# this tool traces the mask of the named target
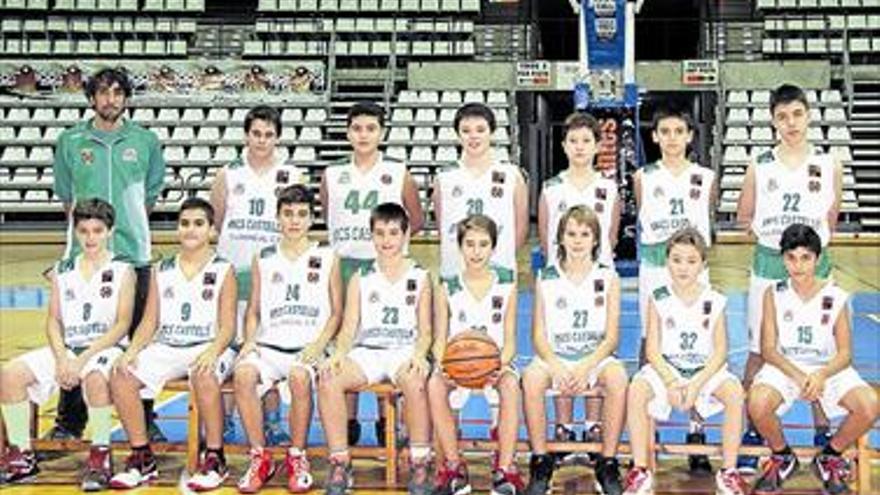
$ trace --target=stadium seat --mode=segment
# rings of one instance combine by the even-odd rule
[[[822,114],[820,109],[816,107],[811,107],[809,110],[810,120],[815,124],[817,124],[822,121]]]
[[[388,141],[407,143],[411,140],[411,135],[409,127],[403,127],[397,126],[391,128],[388,135]]]
[[[170,139],[170,135],[167,127],[160,126],[158,127],[151,127],[150,129],[156,134],[160,141],[166,141]]]
[[[440,111],[439,122],[450,125],[454,122],[454,118],[457,112],[457,108],[442,108]]]
[[[17,140],[22,141],[37,141],[41,140],[41,136],[40,129],[36,127],[21,127],[18,133]]]
[[[454,142],[458,142],[459,138],[455,130],[451,127],[443,126],[445,127],[440,127],[438,134],[438,141],[443,142],[447,142],[451,141]]]
[[[499,126],[506,126],[510,123],[509,120],[508,110],[505,108],[496,108],[494,111],[496,117],[496,121]]]
[[[456,146],[441,146],[437,148],[436,159],[439,162],[453,162],[458,160],[458,152]]]
[[[322,122],[326,121],[327,117],[326,109],[321,108],[309,108],[305,114],[304,120],[307,122]]]
[[[482,91],[471,90],[467,90],[464,95],[463,100],[464,103],[485,103],[484,94]]]
[[[765,106],[769,104],[770,92],[766,90],[756,90],[751,93],[750,101],[753,106]]]
[[[154,121],[155,117],[154,112],[152,108],[146,108],[143,107],[139,108],[135,108],[132,115],[132,119],[137,122],[144,125],[149,125]]]
[[[852,161],[852,155],[849,146],[831,146],[828,153],[832,155],[842,162],[847,163]],[[829,135],[829,139],[834,140],[833,136]],[[832,134],[830,130],[828,134]]]
[[[508,98],[506,92],[494,91],[489,91],[487,95],[487,100],[486,100],[488,104],[504,105],[508,105]]]
[[[193,127],[185,126],[179,126],[174,128],[172,132],[171,139],[177,141],[195,141],[195,136]]]
[[[737,163],[743,163],[748,161],[749,157],[744,146],[729,146],[725,148],[723,160],[724,164]]]
[[[26,150],[24,146],[6,146],[3,151],[2,157],[2,161],[5,162],[23,162],[27,161],[27,155]]]
[[[191,163],[208,162],[211,158],[210,148],[207,146],[192,146],[189,151],[187,155],[187,161]]]
[[[388,146],[386,149],[385,154],[389,157],[397,159],[397,160],[406,161],[408,157],[407,156],[406,148],[403,146]]]
[[[245,138],[245,134],[243,128],[239,126],[229,126],[224,129],[222,136],[222,141],[226,142],[230,142],[239,143],[243,142]]]
[[[412,109],[406,108],[395,108],[392,113],[392,122],[413,122],[413,113]]]
[[[830,127],[828,133],[828,140],[833,141],[843,141],[848,143],[852,139],[851,134],[849,128],[845,127]],[[810,128],[811,131],[814,128]]]
[[[9,126],[0,126],[0,142],[11,142],[15,140],[15,133],[13,128]],[[6,169],[0,169],[1,171]]]
[[[238,152],[234,146],[218,146],[215,151],[214,158],[215,161],[220,161],[225,163],[230,162],[238,156]]]
[[[204,143],[216,144],[220,139],[220,131],[218,127],[208,126],[202,126],[198,131],[196,137],[197,141]]]
[[[817,141],[822,141],[825,139],[824,134],[821,127],[809,127],[807,131],[807,138],[812,141],[816,142]],[[844,127],[840,129],[845,129]],[[836,128],[831,128],[834,129]]]
[[[847,119],[845,111],[843,108],[826,108],[824,111],[824,120],[830,123],[846,123]]]
[[[235,108],[232,113],[231,122],[238,124],[243,122],[249,110],[248,108]]]
[[[748,132],[746,128],[738,127],[730,127],[726,129],[725,136],[725,141],[732,142],[745,142],[749,140]]]
[[[230,113],[229,109],[223,108],[211,108],[208,112],[206,119],[207,122],[227,124],[230,120]]]
[[[46,123],[53,122],[55,119],[55,113],[53,108],[36,108],[31,118],[31,120],[35,122]]]
[[[201,108],[188,108],[184,110],[180,120],[184,123],[195,124],[200,123],[204,121],[204,114]]]
[[[415,122],[436,122],[437,118],[437,112],[432,108],[418,108],[415,117]]]
[[[422,163],[423,162],[431,162],[434,160],[432,151],[431,147],[427,146],[414,146],[411,152],[409,159],[410,162]]]
[[[29,157],[29,161],[36,164],[50,165],[52,163],[54,156],[53,148],[48,146],[36,146],[31,149]]]
[[[316,151],[314,147],[308,146],[297,146],[294,150],[292,157],[293,162],[314,162],[317,158]]]
[[[19,122],[26,123],[30,121],[30,113],[28,108],[20,107],[12,107],[8,112],[6,116],[6,122]]]
[[[413,136],[413,141],[416,142],[432,143],[436,139],[433,127],[416,127]]]
[[[313,127],[309,126],[303,128],[299,136],[299,142],[320,142],[322,139],[321,129],[318,127]]]
[[[180,116],[177,108],[161,108],[158,113],[156,120],[162,122],[168,123],[170,125],[174,125],[180,122]]]
[[[772,118],[769,108],[765,107],[755,108],[752,110],[751,123],[766,124],[771,122]]]
[[[745,108],[733,108],[729,110],[726,122],[728,125],[735,124],[745,124],[750,121],[749,110]]]
[[[510,140],[508,129],[505,127],[497,127],[493,135],[493,139],[497,142],[503,144],[508,143]]]
[[[303,113],[301,109],[297,108],[283,108],[281,116],[283,123],[287,123],[289,125],[299,121],[303,120]]]
[[[79,121],[82,119],[82,115],[79,109],[75,108],[66,107],[62,108],[58,111],[57,119],[58,123],[68,125]]]
[[[283,127],[281,134],[279,137],[279,141],[288,144],[295,144],[297,138],[296,129],[289,125]]]
[[[826,89],[822,90],[820,96],[822,101],[826,103],[838,103],[842,102],[842,99],[840,91],[835,89]]]
[[[424,90],[419,92],[418,101],[423,104],[435,104],[439,103],[439,93],[436,91],[428,91]]]
[[[163,151],[163,155],[166,162],[171,163],[179,163],[184,161],[185,157],[184,148],[181,146],[164,146]]]
[[[773,141],[773,130],[769,127],[761,126],[757,126],[752,128],[749,136],[750,141]]]

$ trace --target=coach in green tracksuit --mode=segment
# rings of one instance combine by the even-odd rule
[[[149,285],[149,267],[151,248],[148,216],[161,191],[165,173],[165,164],[159,140],[153,132],[124,118],[126,103],[132,92],[130,81],[124,72],[114,69],[102,69],[89,80],[85,88],[86,95],[95,115],[64,131],[57,140],[53,165],[55,194],[63,202],[66,214],[70,214],[73,204],[78,200],[97,197],[109,202],[115,209],[115,222],[113,235],[109,248],[118,257],[133,264],[137,275],[137,287],[130,335],[140,322]],[[79,388],[68,393],[62,392],[55,426],[51,433],[52,438],[63,439],[80,436],[86,422],[86,412]],[[80,250],[75,239],[69,232],[65,257],[73,256]],[[147,404],[149,420],[153,414],[150,400]]]

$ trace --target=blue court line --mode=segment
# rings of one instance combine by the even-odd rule
[[[858,293],[853,298],[853,358],[855,367],[866,381],[880,381],[880,319],[872,319],[870,315],[880,313],[880,293]],[[742,376],[748,349],[745,311],[747,299],[745,293],[729,293],[726,315],[729,339],[729,367],[733,373]],[[630,376],[636,371],[640,330],[637,294],[623,293],[621,299],[621,314],[620,321],[621,335],[618,355],[625,363]],[[469,438],[488,438],[489,406],[481,395],[473,395],[461,412],[463,436]],[[524,291],[519,294],[517,330],[518,342],[518,365],[521,369],[528,364],[533,354],[531,335],[532,291]],[[811,417],[808,404],[799,400],[783,418],[783,423],[810,425]],[[160,426],[171,441],[180,442],[185,440],[187,432],[185,419],[177,420],[160,420]],[[187,413],[187,395],[182,394],[157,408],[161,415],[185,417]],[[376,402],[365,393],[359,403],[359,416],[364,424],[374,422],[378,416]],[[811,445],[813,433],[812,429],[786,429],[786,436],[793,445]],[[315,411],[308,438],[309,445],[324,445],[324,437],[318,416]],[[686,426],[661,428],[661,441],[682,442],[686,431]],[[362,445],[377,445],[374,427],[366,426],[362,430]],[[685,413],[674,412],[670,419],[672,423],[686,425],[689,419]],[[708,442],[720,442],[719,428],[708,428],[707,432]],[[875,428],[870,435],[871,446],[880,447],[880,428]],[[575,417],[583,418],[583,401],[578,400],[575,406]],[[239,423],[237,426],[236,443],[246,443]],[[553,401],[547,401],[548,418],[554,416]],[[115,431],[114,440],[121,440],[125,435],[120,431]],[[519,431],[520,439],[527,439],[524,425]],[[720,422],[720,415],[709,419],[710,424]],[[286,419],[287,405],[282,408],[282,417]]]

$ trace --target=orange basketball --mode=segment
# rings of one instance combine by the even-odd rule
[[[484,332],[476,330],[470,330],[457,335],[448,342],[442,361],[443,370],[449,377],[459,385],[467,388],[478,389],[483,388],[491,374],[501,368],[500,351],[494,340]]]

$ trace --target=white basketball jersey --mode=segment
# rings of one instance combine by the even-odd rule
[[[477,329],[485,332],[495,341],[499,348],[503,348],[505,332],[504,319],[510,300],[510,294],[516,283],[516,275],[511,270],[500,267],[493,267],[493,282],[487,293],[480,299],[476,299],[467,286],[461,274],[442,281],[443,288],[446,292],[449,310],[448,330],[448,339],[467,330]]]
[[[685,303],[673,291],[671,287],[665,285],[655,289],[650,296],[659,317],[660,352],[666,360],[686,377],[690,377],[704,367],[712,354],[714,339],[714,329],[719,317],[723,317],[726,303],[726,297],[707,286],[695,301],[690,304]]]
[[[373,262],[360,270],[360,325],[356,340],[357,346],[380,349],[403,349],[410,348],[416,343],[418,332],[418,305],[419,295],[427,279],[427,272],[413,262],[407,272],[395,282],[391,283]]]
[[[215,254],[205,265],[202,270],[188,280],[181,270],[178,257],[166,258],[159,263],[156,274],[159,302],[159,318],[156,341],[172,346],[188,347],[211,341],[215,338],[217,330],[220,292],[227,273],[233,267],[230,263]]]
[[[773,294],[776,312],[775,317],[777,328],[777,348],[783,355],[794,363],[809,366],[825,365],[837,352],[834,330],[834,325],[841,311],[847,303],[849,294],[832,282],[826,282],[824,287],[808,301],[803,301],[790,285],[789,279],[776,283]]]
[[[765,151],[755,159],[755,209],[752,226],[760,244],[775,250],[779,248],[779,243],[782,232],[791,224],[800,223],[808,225],[816,231],[821,239],[823,247],[830,241],[830,231],[827,214],[835,200],[834,177],[835,166],[833,157],[823,153],[814,147],[804,163],[792,170],[778,160],[774,150]]]
[[[546,181],[543,190],[543,196],[546,203],[548,223],[547,227],[548,241],[547,266],[558,263],[558,245],[557,240],[559,220],[568,209],[574,206],[586,206],[592,209],[598,217],[602,231],[598,261],[607,266],[613,266],[613,256],[610,239],[614,233],[610,232],[611,228],[613,209],[618,197],[617,190],[617,185],[614,180],[608,179],[597,174],[592,183],[582,189],[578,189],[568,178],[568,172],[562,172],[556,176]]]
[[[315,243],[293,261],[283,254],[279,245],[270,246],[263,249],[258,260],[260,279],[260,327],[257,339],[259,343],[287,349],[302,348],[316,340],[322,331],[331,313],[331,304],[329,291],[331,271],[334,259],[333,248]]]
[[[439,227],[441,250],[441,277],[451,277],[462,270],[463,266],[457,240],[457,225],[468,216],[474,214],[483,214],[493,219],[498,227],[497,244],[492,257],[492,264],[516,271],[516,222],[514,196],[518,171],[513,165],[495,162],[480,177],[475,176],[461,164],[444,170],[439,173],[436,180],[440,186],[442,206],[442,223]]]
[[[94,272],[89,280],[84,279],[79,269],[82,255],[73,258],[60,261],[56,264],[55,272],[59,299],[64,346],[72,349],[88,347],[94,341],[108,332],[116,322],[121,282],[131,267],[125,262],[110,260]]]
[[[702,234],[707,243],[711,243],[709,212],[709,201],[715,178],[714,171],[692,163],[677,176],[673,175],[665,166],[659,162],[643,166],[641,180],[641,203],[638,215],[640,226],[640,243],[645,244],[665,243],[677,231],[686,227],[694,227]]]
[[[231,262],[238,271],[248,271],[254,256],[265,246],[277,243],[280,238],[279,229],[276,217],[276,194],[278,190],[287,186],[304,182],[302,170],[278,160],[268,169],[258,175],[251,166],[246,163],[246,149],[239,158],[225,167],[226,192],[224,221],[217,245],[218,254]]]
[[[330,243],[340,257],[363,259],[375,259],[376,255],[370,230],[369,221],[372,209],[380,204],[388,202],[402,204],[403,186],[406,169],[405,163],[380,155],[375,165],[365,174],[351,161],[327,167],[325,173],[326,188],[328,197],[327,216]]]
[[[556,355],[568,359],[577,360],[593,353],[604,338],[607,315],[607,293],[610,289],[612,280],[616,276],[613,270],[594,263],[590,272],[581,283],[575,284],[556,266],[547,267],[540,272],[538,281],[543,299],[543,319],[550,347]]]

